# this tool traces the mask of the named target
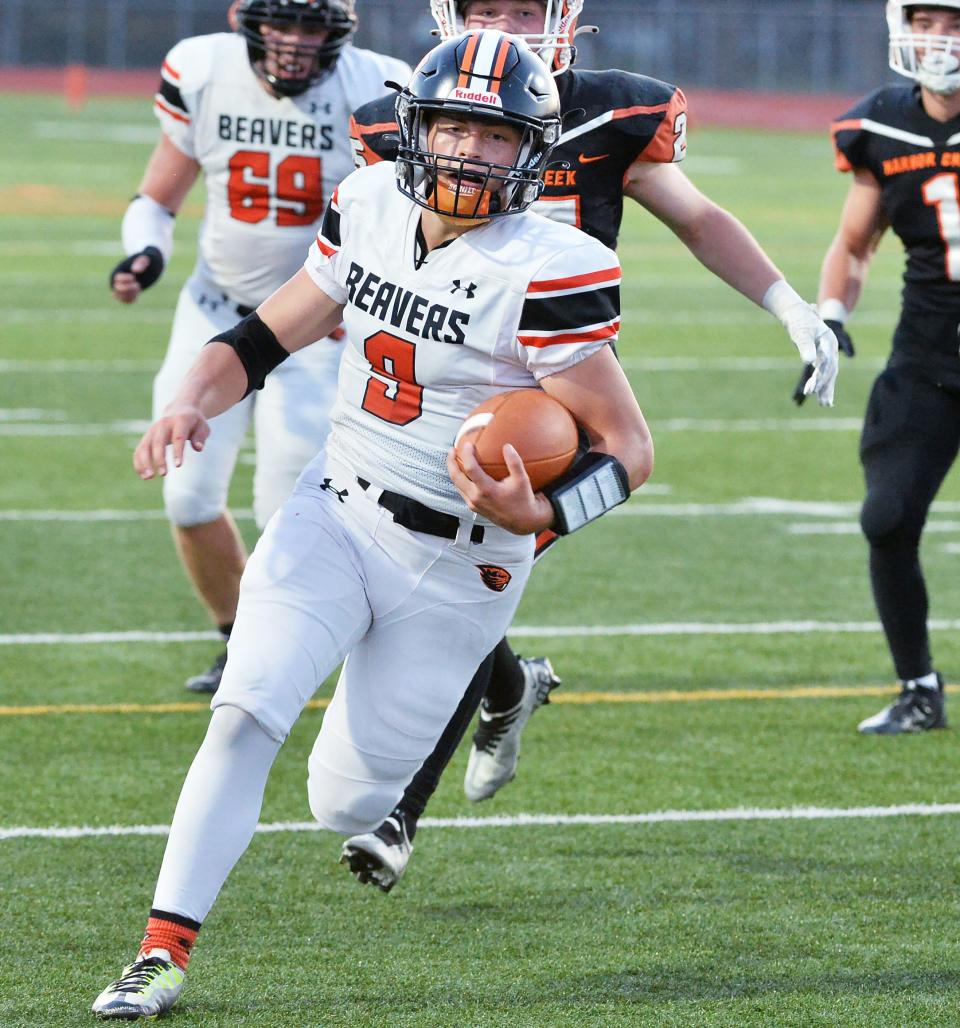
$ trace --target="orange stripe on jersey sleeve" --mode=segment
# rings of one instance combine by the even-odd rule
[[[663,112],[664,116],[652,138],[635,160],[646,163],[671,163],[678,159],[675,150],[680,133],[677,128],[677,119],[686,112],[686,99],[681,89],[677,89],[669,102],[655,107],[627,109],[628,113],[615,112],[614,117],[625,117],[640,114],[654,114]]]
[[[583,344],[613,338],[618,334],[621,322],[618,318],[615,322],[592,330],[579,332],[575,331],[556,335],[518,335],[519,342],[525,346],[540,349],[555,345],[570,345]]]
[[[461,73],[458,82],[458,88],[468,88],[472,69],[479,43],[479,34],[473,33],[470,37],[464,55],[463,62],[461,66]]]
[[[181,75],[165,60],[162,64],[162,71],[175,81],[179,82]]]
[[[319,249],[328,258],[335,256],[338,252],[338,250],[332,247],[324,241],[322,237],[318,234],[316,241]]]
[[[396,121],[386,122],[369,125],[359,125],[351,115],[350,124],[351,131],[355,130],[359,135],[383,133],[398,130],[398,125]]]
[[[154,102],[156,107],[169,116],[185,124],[190,124],[192,119],[171,107],[167,104],[157,95]]]
[[[834,135],[841,131],[858,130],[862,127],[862,119],[847,119],[831,123],[831,133]]]
[[[834,162],[836,170],[843,173],[853,172],[853,166],[844,153],[840,150],[836,140],[837,134],[843,131],[858,131],[862,126],[862,119],[846,119],[832,123],[831,129],[834,145]]]
[[[370,166],[380,162],[385,159],[367,143],[367,136],[398,131],[398,126],[396,122],[387,122],[370,125],[360,125],[351,114],[348,131],[354,150],[354,159],[356,166]]]
[[[621,271],[620,266],[611,268],[582,275],[565,278],[530,282],[526,293],[536,293],[569,290],[602,283],[619,281],[621,277]]]

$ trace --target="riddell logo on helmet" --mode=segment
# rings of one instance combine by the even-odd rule
[[[479,103],[498,107],[502,107],[502,101],[499,95],[495,93],[491,93],[475,90],[470,90],[457,87],[451,93],[448,98],[452,100]]]

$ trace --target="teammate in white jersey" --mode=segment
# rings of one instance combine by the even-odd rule
[[[204,340],[251,311],[294,273],[304,259],[328,197],[353,166],[347,128],[354,107],[383,93],[385,80],[406,80],[410,69],[403,63],[348,44],[356,22],[353,0],[240,0],[229,12],[239,31],[184,39],[165,58],[155,109],[163,133],[123,222],[123,243],[128,256],[111,274],[115,298],[129,304],[160,275],[172,249],[173,218],[199,175],[205,179],[206,205],[196,268],[180,294],[166,358],[154,383],[154,415],[171,401]],[[193,454],[164,481],[164,502],[179,554],[193,585],[225,638],[235,619],[239,582],[246,558],[243,542],[226,507],[229,484],[247,426],[254,424],[257,452],[254,480],[254,516],[260,529],[290,492],[297,475],[322,445],[335,392],[341,344],[332,339],[287,363],[260,392],[223,415],[203,456]],[[188,680],[187,687],[204,693],[217,690],[226,653],[207,671]]]
[[[379,826],[441,734],[476,667],[510,623],[532,564],[535,533],[549,527],[568,533],[624,500],[652,471],[653,450],[646,424],[610,346],[619,330],[619,266],[614,252],[572,227],[551,222],[530,211],[560,128],[558,92],[545,66],[522,42],[491,30],[444,43],[426,56],[396,102],[402,143],[397,162],[354,172],[335,193],[305,267],[252,314],[206,346],[171,405],[140,441],[133,462],[144,479],[179,465],[186,447],[202,448],[217,429],[207,423],[257,386],[278,363],[345,320],[348,336],[330,438],[264,532],[244,572],[237,621],[206,737],[188,775],[174,817],[144,942],[135,962],[95,1002],[94,1011],[105,1018],[153,1015],[171,1007],[182,987],[191,946],[227,875],[253,836],[271,763],[300,712],[328,673],[347,659],[309,760],[309,806],[321,825],[347,835]],[[499,483],[485,475],[468,445],[461,471],[452,458],[452,444],[464,416],[478,403],[503,390],[541,387],[568,407],[589,436],[592,448],[561,482],[535,494],[515,450],[503,448],[510,475]]]

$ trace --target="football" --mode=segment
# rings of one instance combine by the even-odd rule
[[[520,455],[534,491],[539,491],[567,470],[575,458],[578,446],[578,430],[574,418],[564,406],[540,389],[528,388],[501,393],[478,405],[465,419],[455,439],[454,447],[459,465],[460,450],[464,443],[472,442],[476,448],[477,458],[484,471],[494,479],[501,480],[509,474],[501,453],[505,444],[511,444]]]

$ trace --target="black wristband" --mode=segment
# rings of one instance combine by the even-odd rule
[[[555,520],[551,530],[559,535],[567,535],[579,529],[629,498],[630,492],[628,473],[619,460],[611,455],[590,451],[575,462],[570,469],[542,491],[553,507]]]
[[[244,395],[249,395],[254,389],[262,389],[267,374],[291,355],[279,342],[273,331],[261,319],[255,310],[239,322],[232,328],[213,337],[209,342],[222,342],[232,347],[237,354],[247,373],[248,387]]]
[[[114,277],[119,273],[128,273],[133,274],[140,287],[145,290],[151,286],[160,278],[165,266],[164,258],[159,249],[153,246],[148,246],[143,250],[126,258],[114,267],[110,274],[109,282],[112,289]],[[148,257],[149,263],[147,268],[140,272],[132,272],[133,261],[142,256]]]

